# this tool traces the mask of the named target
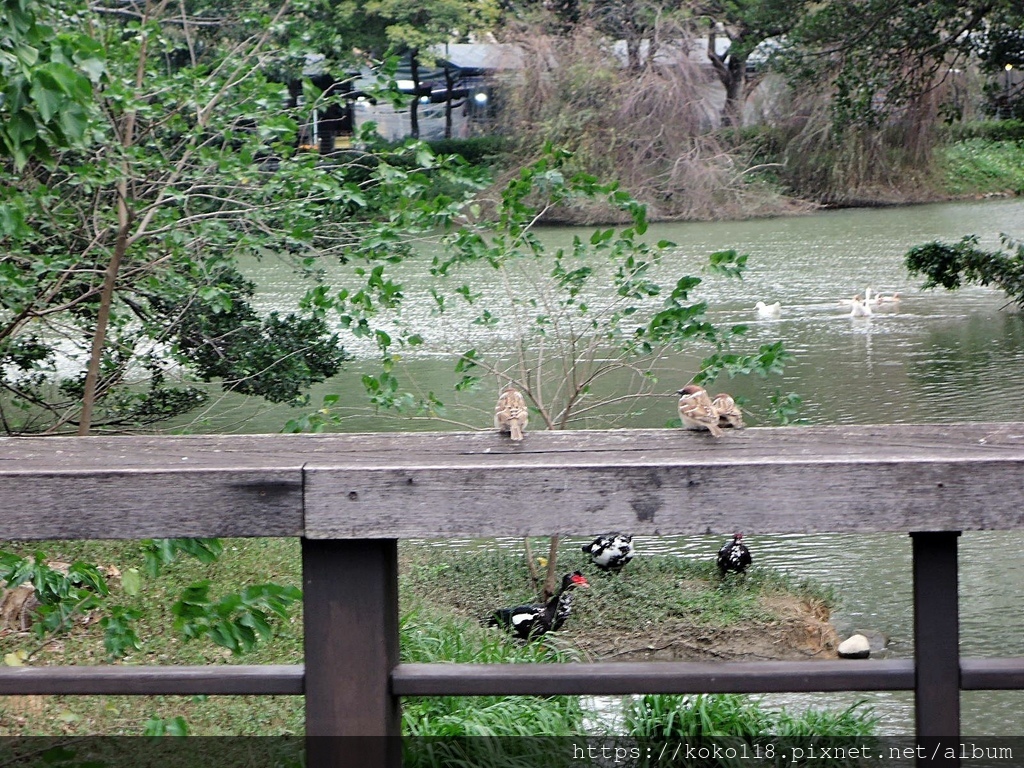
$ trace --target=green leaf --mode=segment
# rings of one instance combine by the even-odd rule
[[[40,83],[36,82],[30,87],[30,96],[35,106],[44,122],[49,123],[55,114],[60,111],[66,99],[66,95],[60,91],[50,89]]]
[[[137,596],[141,590],[142,579],[139,570],[135,568],[130,568],[121,573],[121,580],[122,590],[129,596]]]

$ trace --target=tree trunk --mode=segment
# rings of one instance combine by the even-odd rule
[[[717,76],[725,89],[725,102],[721,117],[721,125],[727,127],[739,127],[742,123],[742,109],[744,101],[744,92],[746,65],[746,56],[741,57],[728,52],[723,56],[718,54],[716,50],[716,31],[713,27],[708,36],[707,55]],[[731,43],[730,50],[735,48],[738,41],[734,39]]]
[[[79,436],[88,435],[91,428],[94,408],[99,392],[99,373],[114,296],[117,277],[129,243],[130,230],[134,217],[129,205],[128,179],[130,174],[128,162],[124,161],[121,168],[121,178],[117,184],[118,197],[117,201],[118,229],[112,255],[105,272],[87,371],[83,389],[82,408],[77,432]],[[128,148],[133,145],[136,120],[135,110],[130,110],[125,113],[121,138],[122,147]],[[143,36],[136,73],[135,89],[140,88],[144,79],[148,45],[148,36]]]
[[[410,53],[410,69],[413,86],[413,98],[410,107],[410,134],[412,138],[418,139],[420,134],[419,128],[418,115],[419,94],[420,86],[418,62],[418,49],[413,49]]]
[[[726,101],[723,111],[722,122],[723,126],[740,127],[742,123],[742,116],[745,97],[745,78],[746,60],[730,55],[727,62],[727,69],[729,73],[728,82],[724,83],[726,90]]]
[[[449,68],[446,65],[444,69],[446,87],[445,106],[445,139],[452,139],[452,111],[453,89],[453,79]]]
[[[626,40],[627,46],[627,53],[628,67],[631,72],[638,72],[641,68],[640,50],[641,40],[632,37]]]
[[[113,253],[105,273],[84,387],[82,399],[82,408],[77,433],[81,436],[88,435],[91,427],[93,413],[99,390],[99,374],[106,338],[106,333],[111,313],[117,276],[126,251],[132,217],[124,198],[127,193],[126,186],[122,181],[119,197],[118,206],[119,227]]]

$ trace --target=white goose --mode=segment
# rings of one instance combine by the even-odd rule
[[[899,292],[895,292],[891,295],[878,295],[877,298],[876,303],[879,308],[884,307],[894,309],[898,307],[901,297]]]
[[[759,317],[766,318],[776,318],[780,316],[781,312],[781,303],[778,301],[770,305],[766,305],[764,301],[758,301],[755,305],[755,309],[757,310]]]
[[[861,299],[860,295],[857,295],[852,298],[850,316],[853,317],[868,317],[872,315],[872,311],[869,305]]]

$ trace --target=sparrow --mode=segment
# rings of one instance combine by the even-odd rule
[[[501,432],[509,432],[512,441],[519,441],[523,439],[528,420],[528,411],[524,397],[518,390],[512,387],[507,387],[500,395],[495,410],[494,425]]]
[[[695,430],[707,429],[716,437],[720,437],[723,433],[719,425],[719,416],[708,395],[702,387],[691,384],[676,392],[680,395],[678,406],[679,414],[684,428]]]
[[[725,393],[720,393],[713,399],[712,404],[719,417],[719,427],[731,427],[739,429],[744,427],[741,411],[731,396]]]

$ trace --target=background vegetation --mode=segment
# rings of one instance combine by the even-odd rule
[[[710,255],[703,276],[654,277],[663,244],[644,240],[648,218],[750,217],[826,205],[914,201],[949,194],[1020,194],[1020,134],[1024,15],[1014,0],[914,0],[541,2],[257,0],[242,3],[1,0],[0,21],[0,428],[6,434],[77,434],[150,429],[203,403],[210,383],[227,392],[305,406],[308,388],[341,370],[353,345],[370,340],[381,365],[362,379],[371,407],[421,419],[443,420],[445,400],[469,388],[514,383],[526,392],[539,422],[550,428],[613,423],[656,391],[658,356],[685,350],[696,357],[695,381],[736,373],[776,374],[788,357],[780,345],[746,348],[743,327],[717,328],[691,293],[703,278],[740,278],[747,256],[727,250]],[[58,649],[77,659],[216,661],[224,655],[292,661],[298,651],[294,554],[273,544],[155,541],[86,549],[55,545],[40,553],[15,545],[0,556],[0,576],[9,591],[31,584],[36,634],[6,631],[2,656],[7,664],[43,663]],[[371,67],[381,81],[368,95],[409,109],[413,138],[418,134],[417,103],[389,82],[395,52],[410,56],[415,92],[434,45],[472,38],[518,43],[525,54],[520,76],[497,90],[503,107],[489,135],[440,157],[418,141],[388,147],[368,128],[351,151],[323,156],[303,150],[302,128],[339,98],[315,88],[305,75],[311,56],[342,81],[354,67]],[[562,658],[545,643],[522,650],[450,616],[427,622],[413,605],[404,624],[406,650],[432,658]],[[142,730],[170,732],[294,732],[300,727],[292,705],[243,710],[190,699],[153,713]],[[912,265],[946,288],[972,281],[998,285],[1019,301],[1021,247],[986,255],[968,238],[957,246],[930,245]],[[11,731],[138,731],[141,717],[106,699],[45,702],[6,701]],[[453,361],[444,391],[400,378],[403,355],[424,347],[454,302],[474,308],[470,325],[499,330],[507,347],[487,350],[461,343],[433,348]],[[242,257],[284,259],[307,283],[306,297],[287,313],[258,314]],[[524,712],[487,701],[475,726],[482,731],[524,722],[534,731],[562,733],[580,727],[577,701],[532,702]],[[550,251],[535,236],[538,223],[556,218],[620,223]],[[446,731],[458,720],[447,702],[406,708],[410,732]],[[292,431],[339,428],[332,395],[285,426]],[[410,297],[390,269],[398,263],[420,265],[435,283],[430,297]],[[742,589],[714,601],[728,616],[751,615],[750,593]],[[417,325],[402,313],[412,300],[433,308],[433,318]],[[630,374],[626,394],[601,388],[610,371]],[[624,581],[613,583],[624,603],[650,611]],[[416,246],[427,237],[442,246],[441,257],[422,260]],[[207,578],[219,568],[232,577],[220,593]],[[472,607],[507,595],[488,584]],[[658,612],[695,612],[695,605],[655,603]],[[523,585],[520,570],[504,561],[493,567]],[[327,263],[347,268],[337,284],[325,279]],[[491,270],[480,284],[462,276],[470,267]],[[649,584],[672,569],[650,561]],[[682,703],[665,700],[648,709],[680,710]],[[484,285],[502,288],[482,299]]]
[[[783,592],[829,604],[832,594],[763,568],[721,585],[711,553],[701,562],[669,557],[639,557],[619,576],[594,572],[575,541],[565,541],[564,569],[584,568],[593,586],[580,596],[564,630],[527,645],[480,621],[494,609],[532,600],[525,564],[516,549],[490,547],[476,551],[407,542],[400,549],[401,654],[403,662],[550,663],[587,659],[577,644],[581,638],[613,628],[657,625],[676,616],[707,628],[770,623],[778,618],[759,601],[762,596]],[[302,607],[270,623],[274,633],[244,655],[202,640],[189,640],[181,630],[179,597],[196,583],[209,582],[212,595],[229,594],[237,583],[300,582],[298,541],[284,540],[223,540],[221,556],[208,564],[191,555],[164,562],[157,576],[145,576],[146,563],[138,542],[45,542],[38,545],[63,563],[95,562],[108,574],[111,603],[119,609],[138,611],[138,647],[129,649],[122,664],[302,663]],[[59,697],[25,696],[0,700],[0,735],[187,733],[195,735],[286,735],[303,733],[302,699],[290,697]],[[423,697],[404,701],[403,732],[412,736],[570,736],[585,733],[585,711],[579,697]],[[30,651],[21,663],[102,663],[110,656],[98,610],[80,612],[59,632],[40,633],[35,639],[7,628],[0,632],[5,647]],[[666,697],[655,713],[628,715],[622,733],[648,738],[670,711],[671,697]],[[770,715],[752,703],[743,704],[741,714],[714,720],[723,733],[740,720],[764,729],[770,718],[774,728],[790,715]],[[489,749],[495,754],[516,755],[507,744],[461,744],[437,744],[432,758],[442,765],[446,749]],[[134,569],[142,574],[141,589],[133,588],[124,577]],[[550,745],[521,739],[517,749],[544,750]],[[678,718],[687,708],[684,702],[671,703]],[[31,556],[32,547],[20,546],[18,552]]]

